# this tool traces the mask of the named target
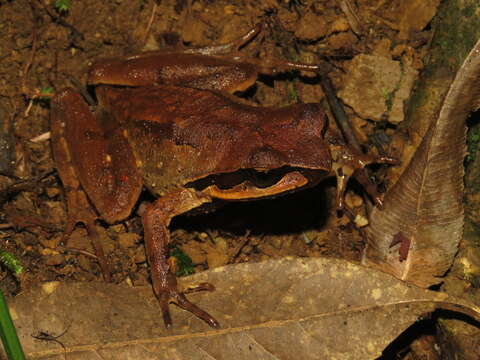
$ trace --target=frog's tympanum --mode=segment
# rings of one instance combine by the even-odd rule
[[[349,147],[335,145],[326,139],[326,114],[319,103],[298,104],[281,108],[253,107],[235,99],[232,93],[246,89],[254,83],[258,73],[273,73],[290,69],[315,70],[316,66],[279,62],[261,63],[256,59],[246,58],[231,50],[247,41],[260,30],[255,28],[236,42],[222,46],[174,52],[150,52],[123,59],[101,61],[93,65],[89,74],[89,83],[96,86],[98,104],[93,114],[80,94],[69,87],[61,91],[52,100],[52,145],[57,168],[66,192],[69,217],[65,234],[69,235],[78,221],[84,223],[92,240],[105,278],[109,281],[110,275],[94,223],[99,217],[111,224],[128,218],[144,186],[159,199],[145,207],[142,217],[146,249],[154,291],[159,301],[166,327],[172,324],[168,307],[171,301],[215,327],[219,325],[213,317],[189,301],[179,289],[168,258],[169,224],[173,217],[216,199],[231,200],[247,200],[274,196],[316,184],[324,175],[335,174],[339,180],[339,195],[344,191],[345,179],[371,162],[389,162],[390,158],[373,158],[354,152]],[[248,170],[272,174],[273,182],[260,185],[246,176]],[[370,190],[372,198],[378,195]],[[205,283],[199,289],[209,288]],[[222,55],[227,50],[230,54]]]

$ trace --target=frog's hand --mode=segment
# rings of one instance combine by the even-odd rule
[[[362,186],[375,203],[377,207],[382,208],[383,204],[379,193],[376,186],[368,176],[365,167],[370,164],[375,163],[381,163],[394,165],[398,164],[398,160],[388,156],[375,156],[361,153],[345,145],[343,146],[331,146],[333,162],[332,168],[337,178],[337,210],[344,210],[344,195],[346,186],[350,177],[353,176]]]
[[[69,164],[68,177],[77,179],[87,194],[89,199],[102,218],[111,223],[128,217],[139,196],[142,186],[142,180],[137,170],[133,153],[120,128],[116,126],[108,115],[102,112],[94,116],[80,94],[68,88],[61,91],[52,101],[52,130],[55,138],[53,142],[62,144],[56,153],[56,157],[65,156]],[[62,151],[66,155],[61,155]]]
[[[148,205],[143,214],[142,219],[144,227],[144,237],[147,255],[151,270],[152,285],[155,293],[159,301],[165,325],[167,328],[171,326],[172,322],[169,310],[169,303],[174,303],[195,315],[206,322],[213,327],[219,327],[218,322],[210,315],[186,299],[184,294],[192,290],[182,292],[178,289],[176,278],[171,269],[168,259],[168,246],[170,239],[168,228],[171,218],[177,215],[199,206],[204,203],[212,200],[209,197],[190,189],[176,189],[160,198],[153,204]],[[205,290],[210,290],[214,287],[204,284],[196,289]]]

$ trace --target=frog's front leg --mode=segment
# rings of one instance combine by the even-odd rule
[[[189,301],[185,296],[178,288],[176,277],[171,268],[168,259],[170,237],[168,227],[171,219],[175,216],[197,207],[204,203],[211,201],[211,198],[196,191],[189,189],[176,189],[163,196],[152,204],[149,204],[142,215],[142,220],[144,228],[144,238],[148,260],[150,265],[153,290],[159,301],[165,325],[168,329],[172,324],[172,322],[169,310],[169,303],[174,303],[203,320],[213,327],[218,327],[219,323],[210,315]],[[214,289],[204,284],[198,289]]]
[[[347,183],[352,175],[362,185],[364,189],[378,207],[382,208],[383,203],[375,185],[368,177],[365,171],[365,167],[370,164],[389,164],[394,165],[398,164],[398,160],[392,157],[386,156],[379,156],[364,154],[345,144],[340,145],[330,145],[333,162],[332,169],[337,178],[337,187],[336,208],[341,211],[345,209],[344,198]]]

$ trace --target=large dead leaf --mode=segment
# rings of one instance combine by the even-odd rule
[[[397,182],[385,195],[383,212],[375,208],[371,215],[370,225],[367,230],[368,240],[365,262],[404,280],[426,287],[439,282],[441,277],[450,267],[456,254],[463,230],[463,162],[466,151],[466,127],[465,120],[470,113],[479,107],[480,97],[480,41],[478,41],[465,60],[458,72],[444,100],[436,121],[432,123],[409,164]],[[400,244],[391,248],[394,239],[400,240]],[[400,256],[398,252],[400,246]]]
[[[480,318],[480,309],[445,294],[427,291],[402,282],[388,275],[340,259],[285,259],[260,263],[231,265],[195,275],[185,280],[189,282],[208,281],[217,287],[216,292],[190,296],[194,301],[217,317],[223,327],[218,330],[212,329],[189,313],[173,308],[174,329],[165,331],[157,303],[149,287],[136,288],[100,283],[62,283],[50,294],[40,289],[16,297],[12,302],[13,316],[26,352],[31,359],[64,359],[64,350],[58,343],[35,340],[31,335],[41,332],[57,335],[67,329],[66,333],[57,340],[64,344],[68,359],[290,359],[373,359],[380,355],[383,349],[404,330],[421,316],[441,307],[458,310]]]

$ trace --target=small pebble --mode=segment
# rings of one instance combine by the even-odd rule
[[[70,236],[68,240],[68,247],[74,248],[77,249],[89,251],[90,253],[94,253],[94,250],[90,240],[88,237],[86,230],[82,228],[76,228]]]
[[[369,224],[369,223],[368,219],[361,215],[357,215],[354,220],[356,226],[361,228]]]
[[[53,198],[59,194],[60,192],[60,190],[56,187],[49,187],[47,188],[46,189],[46,193],[49,198]]]
[[[41,287],[43,292],[49,295],[50,294],[52,294],[57,288],[60,284],[60,282],[58,281],[51,281],[49,282],[43,283]]]
[[[61,241],[63,237],[64,236],[57,236],[50,239],[48,239],[41,237],[40,236],[39,241],[43,247],[44,246],[46,248],[54,249],[58,246]]]
[[[143,246],[138,248],[133,258],[133,260],[136,264],[143,263],[146,261],[146,257],[144,247],[143,249]]]
[[[347,192],[346,196],[345,197],[345,201],[348,207],[351,208],[359,207],[359,206],[363,205],[363,201],[362,197],[352,192]]]
[[[53,249],[47,248],[45,248],[40,250],[41,255],[45,256],[49,256],[59,254],[59,252]]]
[[[215,246],[219,251],[223,252],[227,252],[228,248],[228,242],[222,237],[217,237],[214,239],[215,245]]]
[[[47,256],[45,260],[45,264],[50,266],[54,266],[62,264],[65,260],[64,256],[60,254],[55,254],[57,255],[51,255]]]
[[[248,254],[252,252],[253,248],[252,246],[248,245],[244,246],[242,249],[242,253],[244,254]]]
[[[125,227],[123,223],[119,223],[121,224],[116,224],[109,227],[109,230],[113,231],[117,233],[123,233],[125,231]]]
[[[86,271],[90,271],[89,272],[94,270],[94,267],[92,263],[91,259],[83,255],[79,255],[81,256],[78,256],[78,263],[81,268]]]
[[[210,269],[221,266],[225,265],[228,263],[229,259],[228,255],[219,251],[213,250],[207,254],[207,262]]]
[[[126,285],[130,287],[133,287],[133,283],[130,277],[128,276],[127,276],[124,281],[125,281]]]
[[[270,244],[277,249],[280,250],[284,244],[284,240],[283,237],[277,236],[270,238]]]
[[[206,260],[206,254],[204,250],[200,247],[198,242],[194,241],[189,241],[188,243],[182,246],[181,245],[181,250],[192,260],[193,264],[201,264],[205,262]]]
[[[118,235],[118,241],[120,248],[124,249],[132,247],[134,247],[136,243],[140,240],[140,236],[138,234],[134,233],[124,233]]]

